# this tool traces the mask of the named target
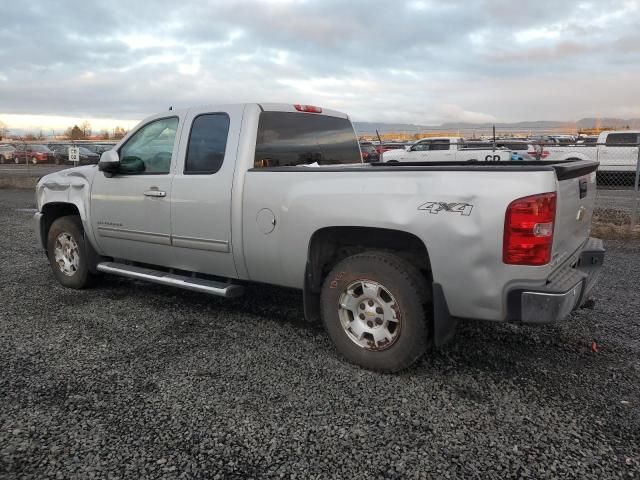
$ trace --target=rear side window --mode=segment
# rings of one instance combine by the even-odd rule
[[[638,143],[638,139],[639,135],[635,133],[617,133],[615,134],[608,134],[606,138],[606,145],[620,145],[624,144],[635,145]]]
[[[449,150],[450,148],[450,141],[448,140],[433,140],[430,145],[429,150],[434,151]]]
[[[214,114],[207,114],[201,115],[195,118],[192,124],[187,150],[184,173],[187,174],[212,174],[218,172],[222,166],[224,159],[229,128],[230,120],[228,115],[223,113],[218,113]]]
[[[347,119],[329,116],[306,113],[282,112],[262,112],[260,115],[256,145],[254,166],[258,168],[306,165],[316,163],[322,165],[362,163],[358,142],[351,124]]]

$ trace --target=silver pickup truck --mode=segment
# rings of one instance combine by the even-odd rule
[[[588,238],[594,201],[596,162],[446,162],[387,164],[362,164],[358,142],[348,115],[308,105],[244,104],[211,106],[164,112],[145,119],[112,150],[103,153],[99,165],[67,169],[44,177],[37,183],[35,228],[58,282],[70,288],[84,288],[106,273],[227,297],[241,296],[247,282],[260,282],[301,289],[306,319],[322,320],[338,351],[350,361],[378,371],[397,371],[412,365],[429,347],[442,345],[453,335],[458,318],[509,322],[544,323],[560,321],[585,302],[605,256],[601,240]]]

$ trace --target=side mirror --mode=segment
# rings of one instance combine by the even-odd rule
[[[103,152],[100,158],[98,165],[99,170],[108,173],[113,173],[117,171],[120,165],[120,161],[117,150],[108,150]]]

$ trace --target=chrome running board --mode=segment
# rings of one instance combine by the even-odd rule
[[[159,284],[230,298],[241,296],[244,292],[244,286],[210,280],[179,275],[142,267],[112,262],[102,262],[97,265],[98,271],[135,279],[143,280]]]

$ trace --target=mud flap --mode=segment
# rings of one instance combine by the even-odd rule
[[[434,311],[433,326],[433,346],[436,348],[442,347],[451,341],[455,334],[458,320],[450,315],[450,314],[441,284],[433,283],[433,307]]]

